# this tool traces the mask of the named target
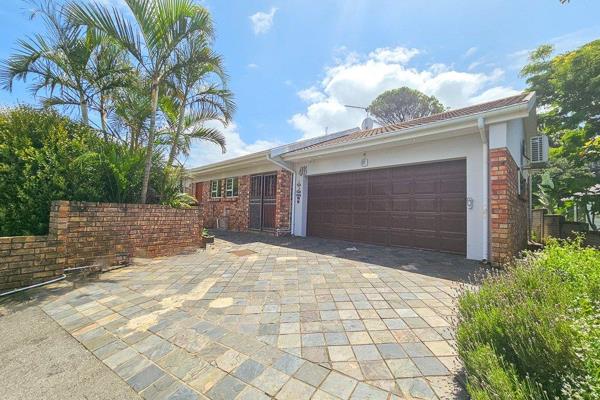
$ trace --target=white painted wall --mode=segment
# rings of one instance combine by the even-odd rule
[[[520,169],[522,167],[523,159],[521,152],[522,152],[522,141],[524,140],[525,136],[523,120],[521,119],[516,119],[507,122],[508,130],[507,147],[518,166]]]
[[[522,167],[521,144],[525,137],[525,135],[523,119],[515,119],[504,123],[494,124],[489,126],[489,143],[490,149],[499,148],[508,148],[511,155],[519,167],[520,169]]]
[[[367,152],[368,165],[366,169],[462,158],[466,159],[467,166],[467,197],[473,198],[473,208],[467,210],[467,259],[482,259],[484,254],[483,231],[483,220],[484,216],[482,192],[483,178],[483,159],[482,144],[479,132],[454,138],[373,150]],[[298,162],[294,164],[297,172],[302,165],[307,165],[307,175],[314,175],[365,169],[361,167],[362,151],[343,155],[324,157],[305,162]],[[303,179],[301,204],[295,204],[295,221],[294,234],[300,236],[306,236],[307,198],[308,191],[307,178]]]

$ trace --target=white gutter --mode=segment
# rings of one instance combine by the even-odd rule
[[[322,153],[328,153],[361,147],[364,144],[370,142],[373,144],[384,144],[395,139],[396,137],[401,136],[406,139],[412,139],[429,134],[437,134],[439,129],[452,130],[457,128],[453,126],[463,123],[465,128],[472,127],[476,127],[475,121],[479,117],[485,117],[488,124],[500,122],[517,117],[524,117],[528,115],[531,108],[534,103],[535,96],[531,93],[524,102],[514,105],[506,106],[489,111],[458,117],[398,130],[340,143],[294,151],[290,153],[281,155],[287,159],[298,159]],[[506,116],[506,114],[513,114],[520,113],[517,115]],[[414,136],[408,136],[413,132]]]
[[[485,129],[485,121],[484,117],[478,117],[477,123],[482,141],[483,174],[482,196],[483,202],[482,206],[483,226],[483,259],[488,261],[489,245],[489,214],[488,210],[489,206],[489,197],[488,193],[489,181],[489,166],[488,155],[489,147],[487,135]]]

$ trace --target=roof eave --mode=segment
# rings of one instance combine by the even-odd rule
[[[269,150],[265,150],[260,152],[254,153],[231,159],[203,166],[193,168],[186,170],[188,176],[199,175],[204,174],[208,174],[222,170],[227,169],[232,169],[242,167],[246,164],[251,164],[256,161],[261,161],[266,160],[266,156],[269,154]]]
[[[532,108],[535,106],[535,93],[531,92],[521,103],[459,117],[408,128],[406,128],[364,138],[326,146],[297,150],[281,156],[283,159],[292,161],[308,157],[349,150],[353,150],[362,146],[392,141],[396,138],[402,138],[410,135],[410,139],[415,139],[421,136],[426,136],[437,133],[439,131],[446,131],[449,129],[444,129],[455,125],[463,128],[471,122],[473,127],[477,127],[477,120],[481,117],[485,118],[485,124],[504,122],[511,119],[527,117]]]

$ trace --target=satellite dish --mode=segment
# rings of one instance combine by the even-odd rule
[[[369,117],[367,117],[362,121],[361,125],[361,129],[364,130],[368,130],[373,128],[373,123],[374,125],[373,119]]]

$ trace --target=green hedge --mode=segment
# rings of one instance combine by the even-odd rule
[[[600,250],[582,247],[579,241],[551,241],[542,252],[528,254],[503,273],[488,276],[478,290],[465,292],[459,300],[459,321],[457,333],[458,350],[467,374],[467,389],[473,399],[600,399]]]
[[[124,143],[105,141],[97,131],[73,121],[51,110],[41,110],[24,106],[0,110],[0,236],[47,234],[50,204],[54,200],[71,200],[134,203],[139,201],[144,168],[145,149],[131,149]],[[148,202],[177,205],[188,199],[180,199],[179,169],[165,168],[165,162],[158,148],[153,160],[149,189]]]

